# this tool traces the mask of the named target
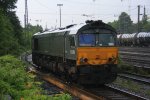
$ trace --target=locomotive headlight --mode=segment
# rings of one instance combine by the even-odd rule
[[[108,58],[108,62],[111,63],[115,63],[116,59],[115,57],[110,58],[112,57]]]
[[[80,62],[83,63],[89,62],[88,61],[88,59],[86,58],[80,58]]]
[[[114,58],[109,58],[108,60],[110,63],[113,59]]]

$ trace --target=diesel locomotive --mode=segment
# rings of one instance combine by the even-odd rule
[[[41,33],[40,32],[33,35],[32,42],[32,59],[33,63],[42,68],[50,71],[50,72],[58,75],[65,78],[69,78],[71,81],[76,82],[80,84],[103,84],[110,83],[116,79],[117,75],[117,64],[118,54],[117,39],[117,35],[116,30],[109,25],[104,23],[100,20],[96,21],[86,21],[86,23],[85,23],[70,25],[64,28],[61,28],[53,30],[49,30],[45,32]]]

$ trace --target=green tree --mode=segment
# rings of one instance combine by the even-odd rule
[[[142,20],[141,22],[140,20],[141,30],[141,31],[146,32],[150,32],[150,21],[148,21],[148,16],[145,14],[144,13]]]
[[[128,33],[133,33],[137,32],[137,23],[132,23],[130,16],[126,13],[124,12],[122,12],[118,19],[119,20],[112,21],[114,22],[109,22],[108,24],[115,28],[119,34]],[[150,21],[147,15],[145,15],[147,14],[143,15],[143,17],[139,24],[140,26],[140,31],[143,32],[150,32]]]
[[[10,21],[13,26],[12,25],[13,30],[15,30],[13,33],[15,37],[18,41],[18,42],[21,46],[23,43],[23,30],[20,24],[20,22],[14,11],[11,11],[10,13],[9,11],[7,15]]]
[[[43,31],[43,30],[42,26],[38,25],[34,26],[30,24],[28,24],[27,27],[29,29],[25,29],[28,30],[31,34],[32,35],[36,33],[37,32],[39,32]]]
[[[112,22],[107,23],[117,30],[118,33],[119,31],[119,24],[118,20],[115,20]]]
[[[0,0],[0,10],[5,11],[3,12],[7,12],[11,10],[12,9],[16,8],[15,3],[16,5],[17,0]]]
[[[143,25],[143,29],[145,30],[142,31],[149,32],[150,32],[150,22],[147,22],[147,23]]]
[[[119,17],[118,21],[119,25],[119,31],[122,33],[132,33],[132,22],[130,17],[126,12],[122,12],[120,16]]]
[[[34,26],[30,24],[28,24],[26,29],[25,27],[23,30],[23,32],[25,41],[24,44],[25,42],[24,47],[25,45],[27,49],[31,49],[31,41],[33,34],[34,34],[38,32],[42,32],[43,30],[42,26],[38,25]]]
[[[14,31],[13,26],[8,17],[6,16],[0,11],[0,23],[1,21],[0,26],[0,31],[1,29],[0,34],[0,55],[11,54],[16,54],[18,51],[19,46],[18,42],[14,37],[14,33],[13,35]]]
[[[17,55],[19,54],[21,49],[23,49],[23,46],[20,46],[24,44],[23,43],[24,38],[23,40],[22,28],[20,24],[20,22],[17,16],[16,15],[16,14],[12,9],[16,8],[15,3],[18,1],[16,0],[0,0],[0,31],[1,29],[0,34],[0,57],[1,55],[10,54]]]

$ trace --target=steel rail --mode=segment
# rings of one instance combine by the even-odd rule
[[[136,77],[132,75],[133,76],[126,74],[118,74],[119,77],[127,79],[130,79],[141,83],[148,84],[150,85],[150,79],[145,79],[139,76],[136,76]]]
[[[134,75],[135,76],[142,77],[148,79],[150,79],[150,76],[137,74],[136,73],[126,72],[122,72],[125,74]]]
[[[150,53],[150,48],[146,48],[136,47],[119,47],[119,51],[126,51],[135,52],[139,52]]]
[[[131,97],[135,100],[148,100],[148,98],[145,98],[141,96],[131,93],[122,89],[120,89],[111,85],[106,85],[107,87],[117,92],[119,92],[127,96]]]

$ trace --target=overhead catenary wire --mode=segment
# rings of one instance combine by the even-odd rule
[[[33,1],[37,1],[35,2],[44,8],[49,9],[49,7],[48,7],[44,4],[39,1],[39,0],[35,0]]]
[[[94,1],[93,0],[89,0],[92,2],[88,2],[78,1],[68,0],[64,0],[62,1],[66,2],[70,4],[73,4],[74,6],[74,2],[75,3],[79,5],[92,5],[90,4]],[[100,3],[96,2],[95,0],[96,4],[95,2],[95,6],[96,6],[109,6],[108,5],[107,5]],[[108,7],[122,7],[122,5],[109,5],[110,6]],[[133,5],[135,6],[129,6],[132,7],[136,7],[138,5]],[[125,5],[123,6],[127,6],[129,5]]]

